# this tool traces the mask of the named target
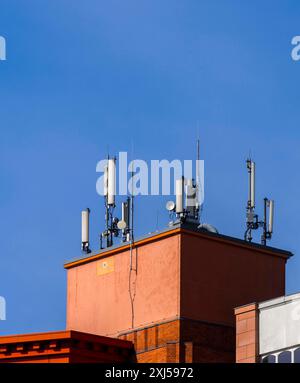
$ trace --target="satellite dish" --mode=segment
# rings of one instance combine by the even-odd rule
[[[168,201],[166,204],[166,209],[169,211],[174,211],[175,209],[175,202],[173,201]]]
[[[125,221],[124,220],[120,220],[117,224],[118,229],[120,230],[124,230],[127,226]]]

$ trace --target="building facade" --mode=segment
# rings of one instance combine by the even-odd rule
[[[237,308],[235,311],[236,319],[236,362],[269,363],[300,363],[300,293],[291,295],[279,297],[274,299]]]
[[[119,245],[94,254],[90,254],[65,264],[67,272],[67,329],[70,329],[132,341],[135,346],[138,362],[235,362],[235,327],[234,308],[253,300],[258,301],[274,298],[285,293],[285,264],[291,253],[239,240],[235,238],[198,230],[196,226],[180,224],[136,241],[132,247],[128,244]]]
[[[93,253],[86,254],[65,264],[67,275],[67,311],[66,330],[58,333],[28,334],[18,336],[0,337],[0,362],[46,362],[60,361],[66,363],[95,362],[190,362],[218,362],[233,363],[237,361],[254,362],[273,354],[273,349],[259,346],[258,339],[265,345],[264,336],[258,334],[258,321],[268,322],[267,307],[255,305],[242,306],[250,302],[259,302],[273,299],[285,294],[285,265],[292,253],[281,250],[198,229],[197,225],[177,224],[162,231],[153,233],[130,244],[124,243]],[[289,342],[283,343],[279,342],[273,345],[277,351],[290,346]],[[258,309],[265,313],[259,318]]]

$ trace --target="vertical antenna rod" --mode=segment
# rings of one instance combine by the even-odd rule
[[[86,253],[90,253],[89,242],[89,221],[90,209],[88,208],[82,211],[82,251]]]
[[[187,215],[191,217],[193,219],[197,219],[197,211],[196,213],[197,205],[197,188],[195,184],[194,183],[194,179],[187,179],[186,182],[186,204],[185,202],[186,207],[186,211]]]
[[[268,199],[266,198],[264,198],[264,219],[262,223],[263,229],[263,233],[261,237],[261,244],[265,246],[266,245],[267,233],[267,211]]]
[[[200,201],[199,203],[200,195],[200,141],[198,137],[197,142],[197,152],[196,171],[196,204],[195,208],[197,217],[195,218],[199,219],[200,217]]]
[[[104,187],[105,209],[105,221],[106,227],[105,231],[101,234],[100,241],[100,246],[102,249],[102,242],[103,238],[106,238],[106,246],[109,247],[113,245],[113,236],[118,236],[118,230],[117,225],[119,219],[113,218],[113,213],[115,206],[116,184],[116,158],[110,158],[108,154],[107,163],[104,169]]]
[[[121,220],[118,224],[118,228],[120,223],[121,225],[122,223],[122,238],[123,242],[129,242],[130,240],[130,233],[131,227],[130,229],[131,222],[130,224],[131,218],[131,199],[128,197],[126,201],[127,202],[122,202],[122,211]]]
[[[176,213],[180,215],[181,214],[184,212],[184,204],[183,200],[184,196],[184,177],[182,176],[181,178],[176,180]]]
[[[250,176],[251,178],[251,198],[250,200],[251,204],[251,208],[255,209],[255,163],[253,162],[251,162]]]
[[[255,164],[251,159],[247,159],[246,164],[247,164],[249,183],[248,196],[247,209],[246,207],[247,213],[246,215],[247,219],[247,228],[245,234],[245,240],[249,241],[250,243],[252,240],[252,230],[257,230],[260,224],[258,221],[258,216],[254,213],[255,205]]]
[[[247,162],[247,166],[249,177],[249,189],[248,204],[248,208],[253,209],[255,208],[255,162],[251,161],[251,159],[248,159]]]
[[[114,206],[115,204],[116,184],[116,159],[114,158],[110,159],[108,159],[108,175],[107,200],[107,204],[110,206]]]
[[[266,245],[266,243],[267,239],[271,239],[273,231],[274,210],[274,201],[272,200],[268,200],[268,198],[264,198],[264,214],[263,229],[263,233],[261,239],[261,241],[262,245]],[[268,223],[267,221],[267,209],[269,209]]]
[[[268,227],[268,231],[271,235],[273,233],[273,229],[274,213],[274,200],[269,200],[269,218]]]

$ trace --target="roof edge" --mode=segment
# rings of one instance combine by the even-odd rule
[[[250,243],[238,238],[228,236],[216,233],[212,233],[202,230],[197,229],[197,225],[178,224],[167,228],[159,232],[152,233],[139,239],[132,244],[133,248],[135,248],[158,240],[164,238],[179,234],[186,234],[201,237],[210,240],[215,240],[237,246],[255,250],[263,253],[281,257],[288,260],[294,254],[289,251],[284,250],[255,243]],[[84,264],[121,252],[126,251],[130,249],[131,244],[128,242],[126,243],[117,245],[95,252],[79,257],[73,259],[64,263],[64,268],[69,269]]]

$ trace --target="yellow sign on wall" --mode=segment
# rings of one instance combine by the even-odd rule
[[[108,274],[114,271],[114,257],[109,257],[97,262],[97,275],[103,275]]]

